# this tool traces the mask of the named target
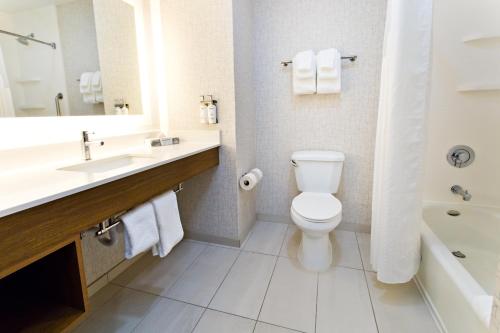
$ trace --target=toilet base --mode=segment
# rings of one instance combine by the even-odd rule
[[[316,272],[326,271],[331,266],[332,260],[332,245],[329,237],[329,233],[310,235],[303,231],[302,232],[302,239],[298,251],[298,259],[302,266],[308,270]]]

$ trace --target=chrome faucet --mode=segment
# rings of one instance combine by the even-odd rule
[[[83,157],[86,161],[91,160],[91,156],[90,147],[92,145],[97,145],[102,146],[104,145],[104,141],[100,140],[96,141],[91,141],[89,138],[90,135],[95,134],[94,132],[84,131],[82,131],[82,142],[81,140],[82,152]]]
[[[458,195],[462,196],[462,199],[465,201],[470,201],[472,197],[472,195],[467,191],[469,190],[465,190],[459,185],[453,185],[451,188],[451,192]]]

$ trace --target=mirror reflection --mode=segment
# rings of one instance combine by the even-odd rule
[[[0,0],[0,117],[78,116],[87,115],[122,115],[142,113],[140,78],[134,8],[123,0],[94,1],[90,0]]]

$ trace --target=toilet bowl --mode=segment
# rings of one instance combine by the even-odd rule
[[[297,256],[299,261],[304,268],[313,271],[323,271],[329,268],[332,262],[332,245],[329,237],[329,233],[334,230],[341,221],[342,211],[342,207],[340,201],[331,194],[304,192],[295,197],[292,203],[291,212],[291,216],[293,221],[302,232],[302,237]]]
[[[328,269],[332,262],[332,245],[328,234],[336,228],[342,219],[342,204],[333,194],[338,190],[344,158],[344,153],[331,151],[300,151],[292,154],[291,164],[295,168],[295,172],[298,188],[302,193],[293,199],[290,211],[292,220],[302,232],[302,238],[297,255],[299,261],[304,268],[313,271],[323,271]]]

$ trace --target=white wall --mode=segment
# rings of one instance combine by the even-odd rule
[[[428,148],[426,156],[426,173],[425,200],[452,202],[463,202],[460,197],[452,194],[449,187],[458,183],[472,193],[472,204],[500,206],[500,193],[498,189],[500,184],[500,156],[499,152],[500,132],[497,127],[500,123],[500,90],[483,92],[456,92],[459,86],[494,83],[500,88],[500,22],[498,18],[500,4],[495,0],[464,1],[440,0],[435,3],[433,38],[433,63],[431,97],[429,124]],[[462,144],[471,146],[476,151],[476,160],[470,167],[460,169],[450,166],[446,160],[446,155],[451,146]],[[497,34],[498,38],[466,43],[462,41],[464,37],[483,34]]]
[[[289,163],[292,151],[304,149],[337,150],[345,152],[346,157],[341,186],[338,196],[343,203],[343,223],[362,225],[365,231],[370,223],[373,158],[378,101],[382,46],[385,20],[385,0],[353,1],[329,0],[306,1],[291,0],[254,0],[254,75],[257,127],[257,164],[264,172],[265,176],[257,195],[257,212],[265,218],[289,219],[291,201],[297,192],[293,171]],[[292,67],[282,68],[279,61],[291,59],[298,51],[312,49],[316,51],[331,47],[337,47],[343,55],[358,54],[358,60],[354,65],[344,61],[342,75],[342,94],[336,95],[293,96],[292,91]]]

